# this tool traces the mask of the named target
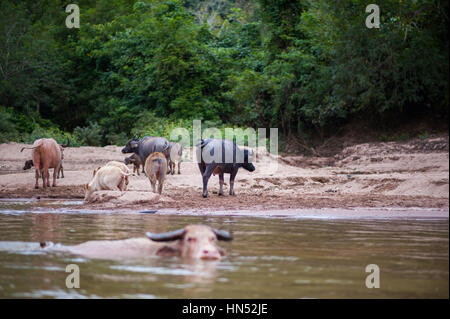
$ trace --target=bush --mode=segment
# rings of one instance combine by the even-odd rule
[[[94,122],[90,122],[88,127],[76,127],[73,132],[74,137],[78,141],[83,145],[94,146],[101,146],[104,144],[102,143],[103,137],[102,139],[103,134],[103,130],[98,123]]]
[[[126,134],[122,132],[122,133],[117,134],[113,133],[110,133],[106,135],[106,140],[108,145],[114,145],[118,146],[125,145],[129,139]]]
[[[25,134],[22,139],[24,143],[31,144],[36,140],[42,138],[52,138],[60,144],[65,144],[69,139],[71,147],[75,147],[80,146],[80,142],[71,134],[66,132],[61,131],[58,127],[43,128],[38,126],[29,134]]]
[[[17,138],[18,134],[16,127],[12,120],[13,118],[13,109],[0,106],[0,143],[7,142],[11,140],[15,140]]]
[[[192,127],[193,123],[192,120],[186,119],[179,119],[175,120],[167,118],[163,118],[156,116],[154,112],[146,111],[139,114],[138,118],[139,118],[131,132],[133,136],[137,134],[139,136],[143,136],[148,135],[165,137],[170,141],[170,136],[172,132],[175,128],[184,128],[188,130],[192,135]]]

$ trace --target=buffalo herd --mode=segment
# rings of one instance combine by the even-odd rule
[[[85,193],[85,199],[89,200],[93,192],[100,190],[126,190],[129,182],[129,176],[142,173],[146,175],[150,182],[153,192],[162,193],[164,182],[168,174],[175,174],[177,167],[177,173],[181,174],[180,164],[181,166],[183,147],[178,143],[170,142],[164,137],[147,136],[140,138],[135,136],[126,143],[121,152],[125,154],[132,152],[131,156],[125,158],[123,162],[112,161],[94,170],[91,181],[84,185]],[[219,176],[219,196],[223,195],[224,174],[230,174],[230,183],[229,194],[234,196],[234,181],[240,167],[251,172],[255,170],[252,160],[253,155],[246,149],[242,149],[235,143],[228,140],[207,138],[196,144],[196,153],[200,172],[202,176],[203,197],[208,197],[207,184],[212,174]],[[21,152],[25,149],[32,149],[32,160],[25,161],[24,170],[35,167],[35,188],[39,188],[38,181],[42,176],[43,188],[50,187],[49,175],[49,169],[54,168],[52,187],[56,186],[56,179],[61,174],[64,178],[64,172],[62,163],[64,158],[63,149],[69,146],[69,140],[64,144],[58,144],[53,138],[42,138],[35,141],[32,146],[22,148]],[[132,173],[126,165],[134,164]]]

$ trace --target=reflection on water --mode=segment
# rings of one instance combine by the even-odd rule
[[[56,213],[43,210],[38,213],[29,213],[31,207],[6,207],[0,207],[0,298],[98,298],[109,297],[132,298],[312,298],[448,298],[448,219],[427,219],[417,220],[395,219],[388,220],[302,219],[273,219],[267,218],[191,216],[147,214],[97,213]],[[43,252],[36,242],[45,241],[73,245],[89,240],[118,239],[143,236],[145,231],[160,232],[176,229],[192,223],[201,223],[233,232],[235,239],[232,243],[219,243],[228,253],[221,261],[191,261],[172,258],[147,257],[140,260],[113,261],[88,259],[73,255]],[[378,264],[381,272],[381,289],[365,288],[365,267],[369,264]],[[79,290],[65,288],[66,268],[68,264],[79,264],[81,277]]]

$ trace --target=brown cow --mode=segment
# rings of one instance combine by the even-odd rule
[[[32,149],[32,153],[33,161],[36,171],[35,175],[36,179],[35,188],[39,188],[38,185],[39,175],[41,174],[43,181],[43,187],[50,187],[49,176],[49,169],[54,167],[53,176],[53,181],[52,186],[55,187],[56,185],[56,175],[60,168],[62,160],[62,156],[61,147],[65,147],[68,146],[68,142],[66,145],[59,145],[54,139],[50,138],[43,138],[35,141],[34,142],[32,147],[25,147],[21,149],[21,153],[25,149]]]
[[[182,258],[219,260],[224,254],[224,251],[216,245],[216,240],[231,241],[233,236],[225,231],[216,229],[203,225],[189,225],[181,229],[161,234],[146,233],[147,238],[132,238],[120,240],[108,240],[90,241],[74,246],[68,246],[50,245],[47,243],[41,243],[41,247],[49,246],[45,249],[63,251],[84,256],[90,258],[111,259],[116,260],[138,258],[144,258],[150,256],[177,256]],[[174,242],[167,245],[163,242]]]

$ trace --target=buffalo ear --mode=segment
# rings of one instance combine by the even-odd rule
[[[163,246],[163,247],[159,249],[156,253],[157,256],[171,257],[174,256],[180,256],[181,252],[178,248],[173,247],[169,246]]]

